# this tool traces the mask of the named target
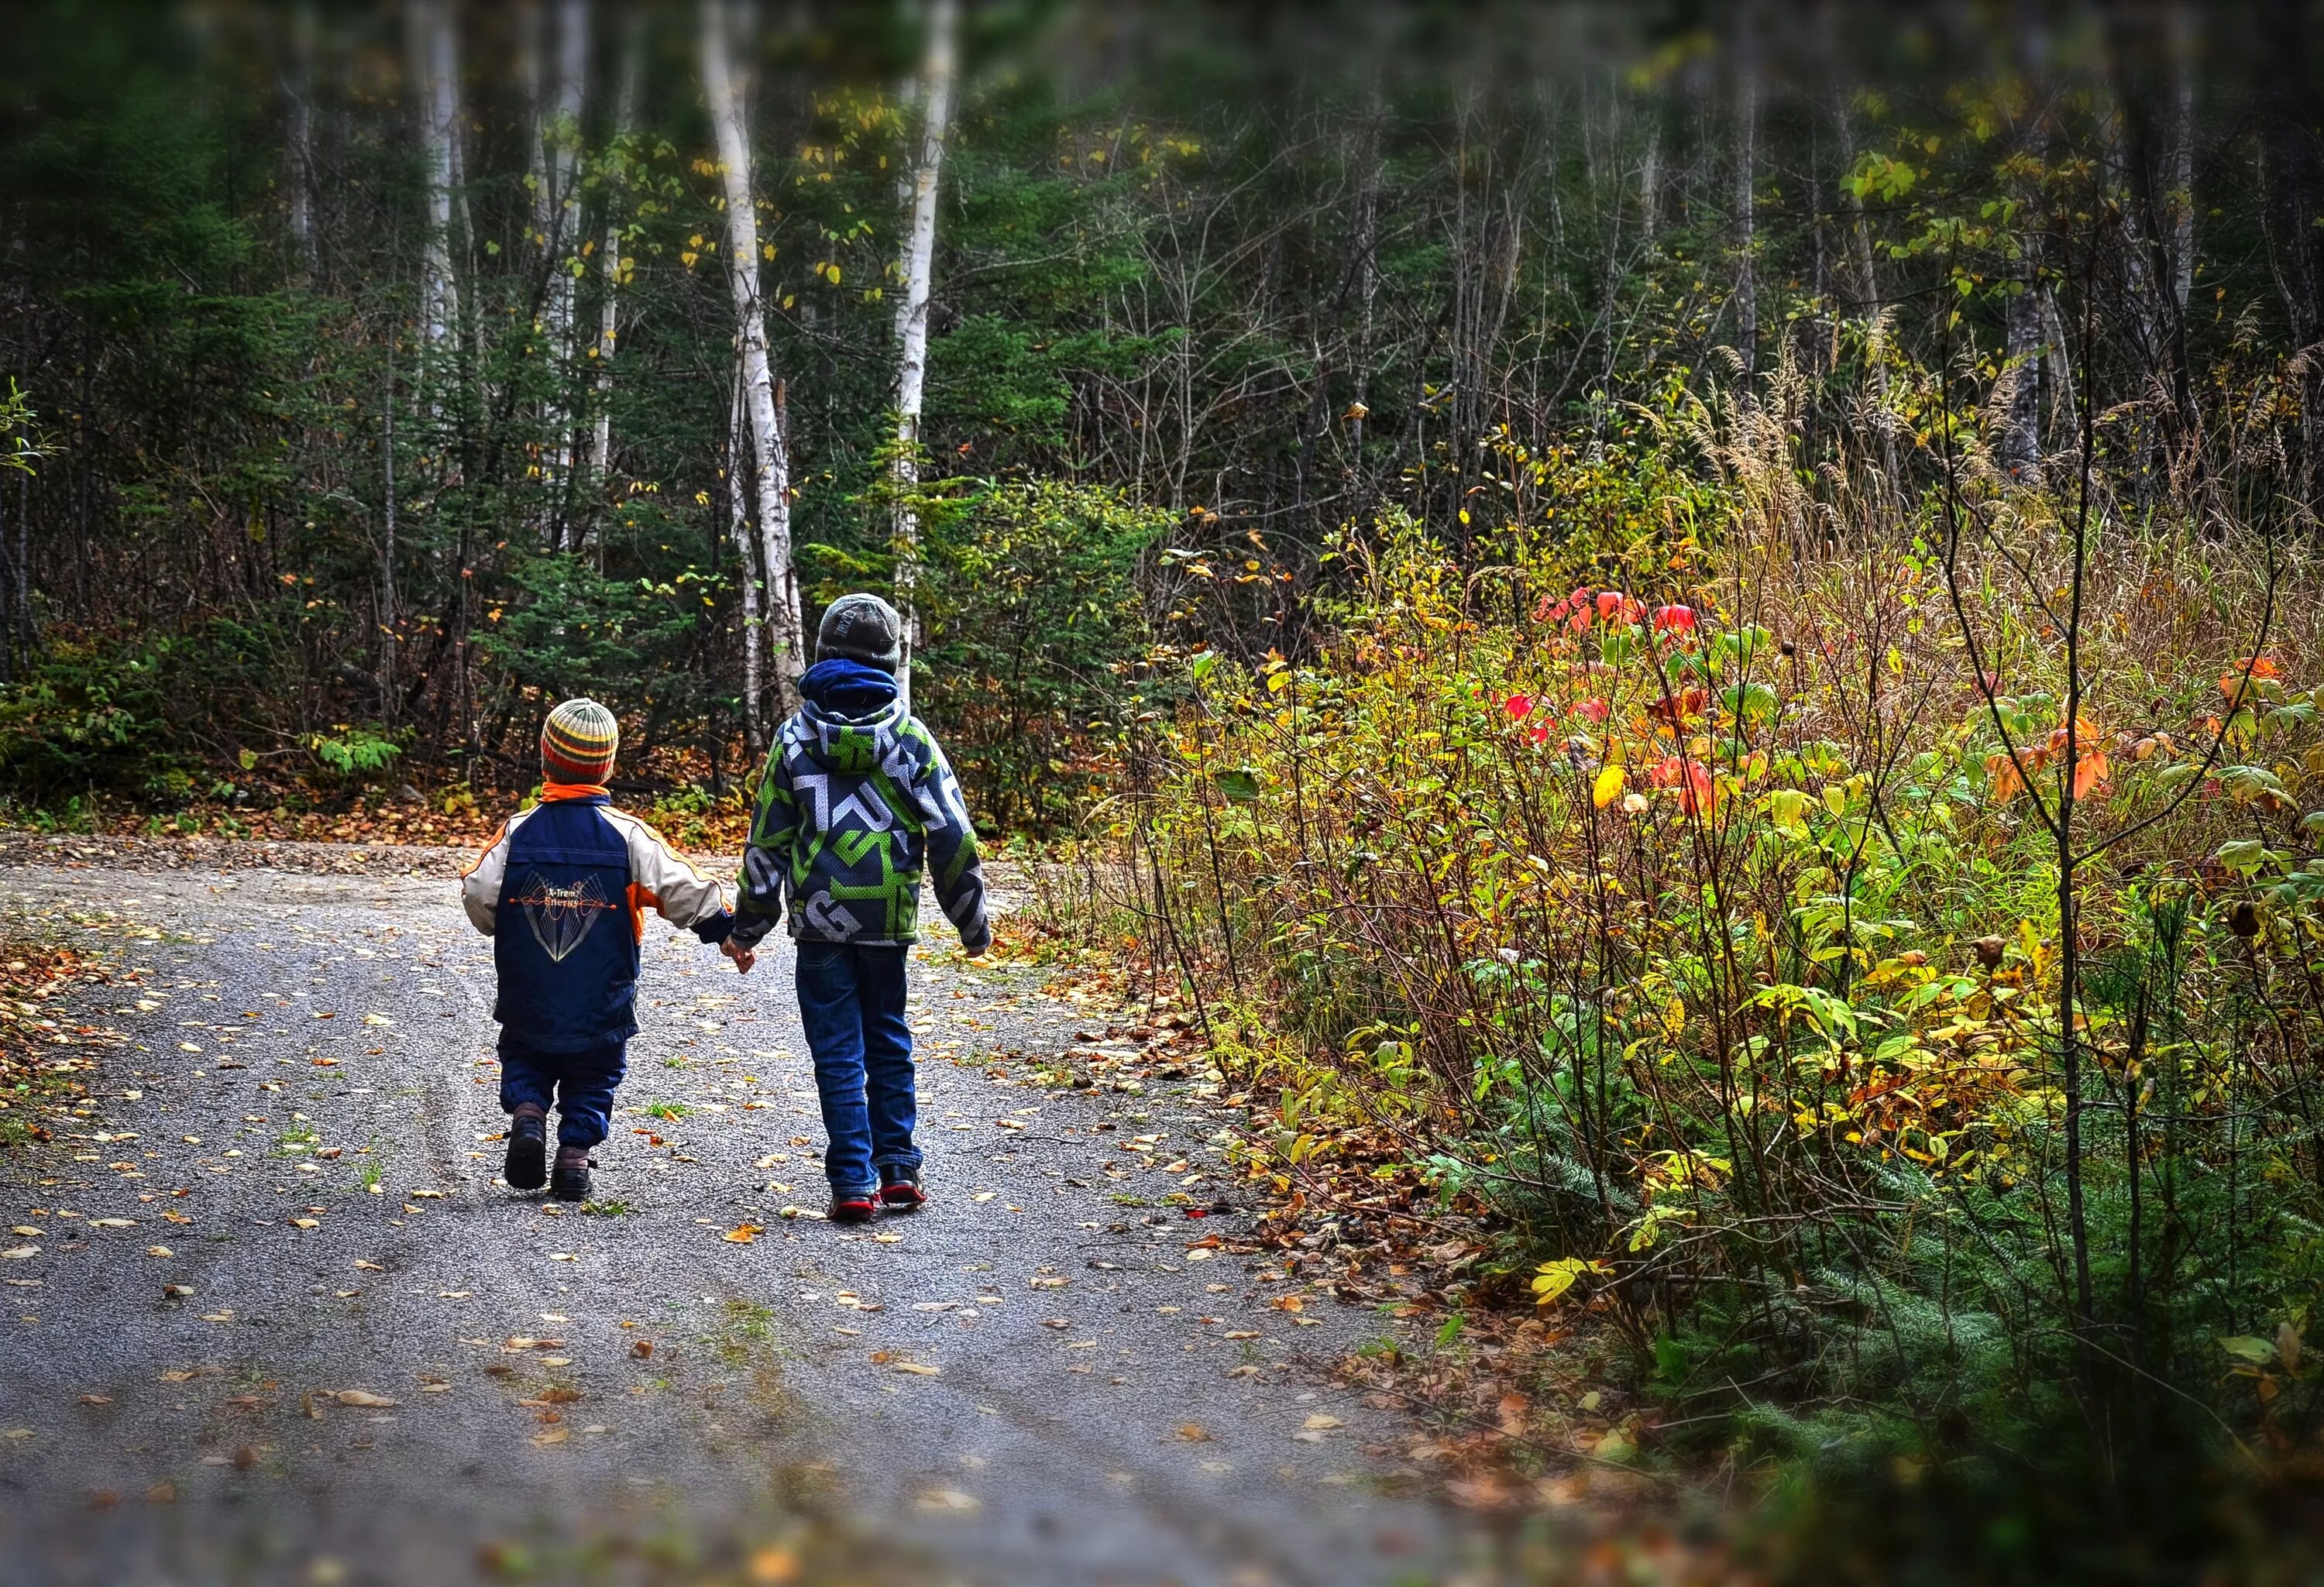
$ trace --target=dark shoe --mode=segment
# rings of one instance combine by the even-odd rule
[[[586,1198],[591,1186],[590,1161],[587,1149],[560,1146],[550,1184],[550,1194],[553,1198],[567,1202],[580,1202]]]
[[[522,1191],[534,1191],[541,1188],[547,1178],[547,1155],[544,1116],[538,1112],[521,1111],[512,1116],[503,1176],[509,1188]]]
[[[870,1222],[878,1214],[880,1204],[876,1192],[835,1193],[828,1215],[834,1223],[858,1224]]]
[[[927,1198],[919,1183],[917,1174],[901,1174],[886,1178],[881,1190],[881,1202],[888,1212],[907,1213],[917,1211],[927,1203]]]

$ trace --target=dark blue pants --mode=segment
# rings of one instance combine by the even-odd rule
[[[923,1158],[913,1143],[916,1105],[911,1036],[906,1015],[906,947],[857,946],[803,941],[798,945],[796,984],[827,1135],[826,1174],[835,1195],[875,1191],[884,1175],[917,1175]]]
[[[529,1102],[547,1111],[554,1104],[558,1111],[558,1140],[560,1145],[584,1149],[593,1147],[606,1139],[613,1095],[626,1071],[626,1041],[615,1041],[579,1053],[543,1053],[523,1047],[503,1037],[498,1048],[502,1069],[500,1103],[510,1113]]]

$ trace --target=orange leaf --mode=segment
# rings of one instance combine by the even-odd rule
[[[2073,786],[2073,796],[2077,800],[2103,796],[2104,784],[2108,773],[2109,764],[2107,755],[2103,752],[2094,751],[2080,757],[2076,766]]]
[[[2023,790],[2024,783],[2016,766],[2006,752],[1997,752],[1987,757],[1986,762],[1988,777],[1990,796],[1996,803],[2008,803]]]

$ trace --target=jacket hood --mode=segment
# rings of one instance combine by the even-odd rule
[[[847,775],[865,775],[876,769],[900,767],[908,762],[899,752],[908,713],[899,698],[862,716],[847,716],[828,710],[810,700],[803,704],[792,721],[789,730],[805,753],[826,770]]]

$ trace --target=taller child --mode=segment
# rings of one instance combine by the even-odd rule
[[[627,1040],[636,1033],[634,994],[647,904],[749,970],[752,955],[729,939],[733,922],[718,884],[693,870],[644,821],[613,808],[606,787],[619,739],[615,720],[606,706],[584,697],[559,705],[546,721],[540,744],[544,783],[538,805],[510,818],[463,878],[463,906],[476,929],[494,938],[502,1107],[512,1115],[503,1178],[512,1189],[533,1190],[549,1177],[552,1196],[582,1201],[589,1189],[589,1150],[606,1137],[613,1093],[625,1074]],[[553,1101],[560,1112],[553,1177],[548,1172],[545,1119]]]
[[[922,866],[932,866],[937,900],[973,956],[991,945],[977,842],[958,783],[936,740],[899,698],[901,618],[885,600],[856,593],[833,603],[819,623],[816,663],[798,682],[804,705],[781,728],[762,783],[745,858],[731,943],[747,951],[783,918],[787,900],[798,950],[796,983],[829,1142],[825,1158],[835,1222],[862,1223],[881,1209],[907,1213],[922,1204],[911,1035],[906,1014],[907,956],[917,934]]]

